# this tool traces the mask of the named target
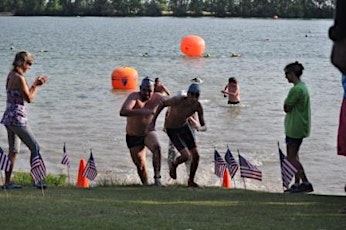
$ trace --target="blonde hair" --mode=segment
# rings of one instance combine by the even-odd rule
[[[13,68],[12,70],[18,72],[20,71],[25,62],[33,62],[34,60],[34,59],[33,55],[26,51],[21,51],[16,54],[14,60],[12,64]]]

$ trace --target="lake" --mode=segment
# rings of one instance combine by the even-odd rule
[[[35,56],[35,63],[26,75],[30,85],[36,75],[48,75],[49,81],[39,92],[33,103],[28,105],[30,124],[40,144],[48,172],[55,174],[67,173],[66,168],[60,164],[64,141],[71,161],[71,182],[76,181],[80,158],[88,159],[91,148],[99,171],[97,179],[112,178],[125,184],[140,182],[125,142],[125,130],[126,118],[119,116],[119,110],[129,91],[112,90],[111,74],[114,69],[124,66],[136,68],[141,80],[144,76],[159,77],[172,93],[188,88],[191,79],[198,76],[204,80],[200,99],[203,104],[208,131],[197,134],[199,151],[201,156],[199,167],[196,174],[196,182],[204,186],[220,186],[221,182],[214,174],[214,148],[223,156],[228,146],[238,161],[238,152],[263,171],[263,182],[246,179],[246,189],[281,192],[282,188],[277,142],[286,153],[283,122],[285,114],[282,109],[284,100],[291,86],[285,78],[283,69],[289,62],[300,61],[305,68],[302,78],[308,86],[311,98],[312,120],[311,136],[305,139],[300,149],[300,157],[308,177],[315,189],[315,193],[345,195],[343,190],[346,180],[346,158],[336,155],[336,138],[340,105],[342,100],[341,74],[330,64],[329,56],[332,44],[327,35],[328,28],[333,24],[332,20],[324,20],[209,18],[138,17],[130,18],[88,17],[0,17],[0,76],[0,84],[4,87],[15,53],[26,49]],[[200,35],[206,42],[206,51],[211,57],[190,58],[183,55],[180,50],[180,42],[183,36],[190,34]],[[219,92],[227,83],[229,77],[237,77],[241,92],[241,106],[227,107],[227,99]],[[167,162],[167,152],[168,138],[162,130],[164,111],[156,123],[162,146],[162,173],[163,183],[170,183]],[[29,150],[23,145],[14,170],[29,172]],[[0,146],[7,152],[8,147],[5,127],[0,129]],[[178,183],[187,183],[185,166],[179,166],[178,171]],[[0,93],[0,112],[5,109],[6,92],[4,88]],[[235,178],[235,186],[242,189],[245,185],[238,172]],[[150,179],[153,183],[153,173],[150,152],[147,156]],[[231,57],[231,53],[238,53],[241,57]]]

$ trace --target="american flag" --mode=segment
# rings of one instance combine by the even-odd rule
[[[262,179],[262,173],[257,167],[253,165],[247,160],[238,153],[239,156],[240,172],[241,177],[245,178],[249,178],[261,181]]]
[[[36,183],[37,183],[43,180],[46,176],[46,168],[42,159],[40,155],[41,154],[39,154],[32,158],[31,165],[31,175]]]
[[[225,169],[227,168],[226,163],[222,158],[219,153],[218,153],[216,149],[214,151],[214,158],[215,168],[215,172],[214,172],[218,177],[222,178],[224,174]]]
[[[83,177],[87,177],[89,180],[93,180],[95,179],[97,175],[97,171],[94,159],[92,153],[92,151],[90,151],[90,157],[85,168],[83,172]]]
[[[231,178],[233,178],[237,171],[239,167],[233,156],[231,152],[228,147],[225,156],[225,161],[227,162],[227,166],[229,170]]]
[[[0,150],[0,170],[3,170],[7,172],[10,170],[11,162],[8,157],[3,151],[1,147]]]
[[[280,158],[281,172],[282,179],[284,188],[288,188],[291,181],[293,177],[297,172],[298,171],[287,159],[280,148],[278,146]]]
[[[64,142],[63,151],[63,157],[61,161],[61,164],[66,165],[69,169],[70,167],[70,161],[67,154],[66,150],[66,146]]]

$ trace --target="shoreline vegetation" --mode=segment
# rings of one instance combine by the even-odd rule
[[[82,16],[137,17],[141,16],[156,17],[166,16],[171,17],[214,17],[231,18],[235,17],[250,18],[302,18],[306,19],[319,18],[333,18],[335,6],[335,0],[232,0],[220,1],[202,0],[150,0],[152,1],[139,0],[63,0],[65,1],[53,0],[44,1],[40,0],[19,0],[15,1],[9,0],[4,0],[0,2],[0,16]]]
[[[0,190],[0,221],[3,229],[24,229],[28,228],[51,229],[142,229],[253,229],[259,230],[276,229],[329,229],[340,230],[346,228],[346,219],[343,211],[346,205],[344,196],[330,196],[307,194],[290,194],[270,193],[239,189],[228,189],[216,187],[190,188],[183,186],[176,185],[158,188],[153,186],[128,185],[128,186],[97,187],[87,188],[75,188],[74,186],[52,187],[42,191],[31,186],[26,186],[21,189],[4,191]]]

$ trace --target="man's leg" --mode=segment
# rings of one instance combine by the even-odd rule
[[[133,161],[137,168],[137,172],[143,185],[147,185],[148,184],[148,180],[146,164],[146,160],[145,147],[137,146],[130,148],[131,157]]]
[[[191,149],[190,152],[192,156],[192,158],[190,172],[188,183],[188,186],[194,187],[198,187],[198,183],[197,185],[194,181],[194,179],[199,163],[199,154],[197,150],[197,148],[193,148],[195,149]]]
[[[155,131],[152,131],[148,133],[145,138],[145,144],[149,149],[152,153],[152,162],[154,170],[154,175],[155,185],[160,186],[161,186],[161,177],[160,173],[161,167],[161,148],[157,134]]]

